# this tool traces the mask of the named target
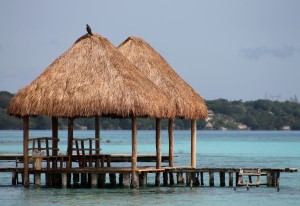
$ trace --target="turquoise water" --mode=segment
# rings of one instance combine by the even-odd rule
[[[210,188],[205,176],[205,187],[196,187],[192,189],[180,186],[174,187],[158,187],[150,186],[136,190],[128,189],[63,189],[35,188],[25,189],[21,186],[16,187],[10,186],[11,174],[0,174],[0,205],[154,205],[234,205],[300,205],[300,172],[295,173],[281,173],[280,192],[277,192],[275,188],[268,188],[264,186],[257,188],[251,188],[249,192],[244,188],[239,188],[235,191],[229,187],[222,188],[218,187]],[[291,131],[287,132],[279,131],[247,131],[243,132],[233,131],[197,131],[197,167],[266,167],[283,168],[287,167],[300,168],[300,131]],[[101,143],[102,153],[131,153],[131,131],[101,131]],[[175,165],[190,165],[190,131],[175,131]],[[22,131],[0,131],[0,153],[22,153]],[[155,131],[138,131],[138,154],[155,153]],[[60,153],[66,153],[67,131],[59,131],[60,143]],[[162,153],[168,154],[168,142],[167,131],[162,131]],[[94,137],[94,131],[74,131],[74,137]],[[52,131],[30,131],[30,137],[50,136]],[[6,162],[0,163],[0,167],[14,163]],[[217,174],[215,180],[219,179]]]

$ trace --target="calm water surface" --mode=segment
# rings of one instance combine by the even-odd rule
[[[296,173],[281,173],[281,189],[278,193],[275,188],[268,188],[264,186],[257,188],[251,188],[249,192],[244,188],[238,188],[236,192],[230,187],[223,188],[197,187],[191,189],[187,187],[162,187],[158,188],[151,186],[135,190],[129,189],[65,189],[33,188],[25,189],[21,186],[16,187],[10,186],[11,174],[0,174],[0,205],[154,205],[203,205],[207,206],[214,205],[285,205],[300,205],[300,172]],[[287,132],[275,131],[261,131],[257,132],[249,131],[244,132],[228,131],[224,132],[216,131],[197,131],[197,167],[269,167],[282,168],[287,167],[300,168],[300,131]],[[101,143],[102,153],[131,153],[131,131],[101,131]],[[190,165],[190,131],[175,131],[175,165]],[[0,153],[22,153],[22,131],[0,131]],[[138,154],[155,153],[155,131],[138,131]],[[67,131],[59,131],[60,145],[60,153],[66,153]],[[168,154],[168,142],[167,131],[162,131],[162,153]],[[74,137],[94,137],[94,131],[74,131]],[[30,131],[30,137],[42,137],[51,135],[51,131]],[[12,162],[0,163],[0,167],[13,164]],[[154,179],[150,175],[149,182]],[[208,185],[207,177],[204,185]]]

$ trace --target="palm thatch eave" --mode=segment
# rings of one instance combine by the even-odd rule
[[[174,105],[176,109],[176,117],[187,119],[203,119],[208,117],[207,108],[205,103],[201,96],[187,83],[177,74],[165,59],[146,42],[142,39],[137,37],[128,37],[125,41],[118,46],[118,50],[122,53],[134,64],[155,84],[163,91],[168,95],[169,101],[168,105]]]
[[[121,117],[132,117],[130,116],[143,117],[173,118],[175,114],[175,108],[167,107],[164,103],[168,101],[168,97],[125,57],[105,38],[97,34],[90,35],[86,34],[78,39],[73,46],[54,61],[50,66],[45,69],[43,73],[27,86],[22,89],[16,94],[7,110],[7,114],[20,117],[27,116],[45,116],[68,117],[114,116]]]

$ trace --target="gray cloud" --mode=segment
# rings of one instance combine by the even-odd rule
[[[300,50],[288,45],[281,45],[280,47],[274,48],[269,48],[264,46],[260,46],[255,48],[247,48],[241,49],[241,55],[251,60],[257,60],[266,57],[278,58],[283,59],[288,58],[292,56],[296,53],[299,53],[300,51]]]

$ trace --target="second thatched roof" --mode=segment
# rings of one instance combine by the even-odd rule
[[[207,108],[205,103],[201,96],[178,75],[161,55],[157,52],[146,42],[142,39],[137,37],[128,37],[124,42],[119,45],[118,50],[122,53],[142,71],[152,81],[169,96],[169,100],[168,105],[172,104],[176,106],[176,116],[181,118],[192,119],[202,119],[207,117]]]
[[[9,115],[20,116],[41,116],[74,117],[104,116],[123,117],[128,117],[132,116],[143,117],[145,116],[163,118],[170,118],[175,117],[175,108],[167,105],[168,100],[167,96],[124,56],[105,38],[97,34],[92,35],[86,34],[77,40],[73,46],[58,58],[35,80],[30,84],[19,91],[13,99],[7,111]]]

